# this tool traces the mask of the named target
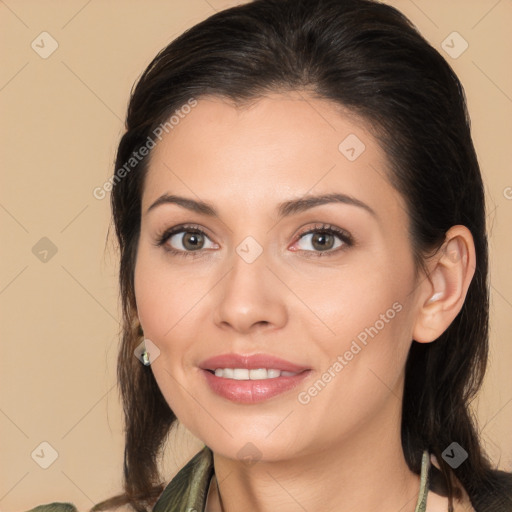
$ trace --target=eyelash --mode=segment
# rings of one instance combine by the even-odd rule
[[[298,251],[309,253],[306,257],[321,257],[330,256],[346,249],[354,245],[354,241],[352,237],[347,231],[340,229],[328,224],[320,224],[298,234],[297,242],[304,236],[309,234],[316,233],[328,234],[337,236],[344,243],[340,247],[326,251],[307,251],[298,249]],[[208,236],[199,226],[195,225],[186,224],[173,227],[164,231],[157,235],[155,245],[158,247],[163,247],[165,251],[173,255],[184,257],[190,257],[195,258],[201,255],[202,249],[195,251],[186,251],[174,249],[164,245],[170,237],[179,233],[193,233]]]

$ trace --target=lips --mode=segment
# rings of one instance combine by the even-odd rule
[[[272,398],[292,390],[301,384],[311,373],[311,369],[271,355],[265,354],[244,355],[236,354],[224,354],[207,359],[200,364],[201,372],[205,382],[214,393],[232,402],[243,404],[255,404]],[[278,370],[282,372],[290,372],[290,374],[266,379],[237,380],[216,375],[214,371],[220,368],[255,370],[259,369]]]
[[[223,354],[218,356],[212,357],[205,360],[200,363],[199,367],[204,370],[214,371],[219,368],[235,368],[256,369],[264,368],[269,369],[275,369],[289,372],[300,373],[310,368],[299,365],[291,362],[271,355],[265,354],[242,355],[240,354]]]

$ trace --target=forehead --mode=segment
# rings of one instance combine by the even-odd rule
[[[153,150],[145,182],[142,208],[144,212],[161,194],[177,193],[213,202],[226,214],[236,208],[243,214],[272,206],[285,200],[310,194],[339,192],[355,197],[385,214],[404,212],[404,202],[398,193],[390,184],[386,176],[389,165],[386,156],[361,119],[346,113],[339,105],[300,92],[270,95],[238,108],[227,100],[217,97],[201,97],[194,108],[187,109],[187,113],[175,118]]]

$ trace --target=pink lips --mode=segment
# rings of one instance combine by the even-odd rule
[[[297,373],[308,369],[308,367],[297,365],[280,358],[265,354],[257,354],[244,356],[237,354],[224,354],[207,359],[198,366],[203,369],[209,369],[214,371],[218,368],[237,368],[256,369],[260,368],[275,369]]]
[[[233,402],[249,404],[263,401],[290,390],[299,385],[310,373],[310,369],[267,354],[258,354],[245,356],[237,354],[225,354],[207,359],[199,365],[206,380],[212,391],[221,396]],[[237,368],[256,369],[260,368],[273,369],[297,373],[297,375],[255,380],[237,380],[215,376],[213,372],[218,368]]]

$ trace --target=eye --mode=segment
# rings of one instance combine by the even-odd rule
[[[166,251],[176,255],[188,257],[196,257],[195,252],[200,252],[203,248],[205,238],[209,239],[203,230],[194,225],[181,225],[172,228],[157,236],[156,246],[163,246]],[[218,247],[215,243],[212,248]],[[178,246],[178,249],[172,246]]]
[[[200,257],[204,246],[205,239],[210,239],[203,230],[195,225],[180,225],[169,229],[158,235],[155,245],[161,246],[168,252],[174,255],[188,257]],[[313,251],[301,247],[299,250],[310,254],[306,257],[318,257],[331,255],[354,245],[353,237],[346,231],[330,225],[321,224],[313,227],[299,235],[299,242],[306,238],[307,236],[311,236],[310,242],[313,247]],[[336,237],[340,241],[338,245],[334,245]],[[217,244],[212,243],[211,248],[218,248]],[[295,251],[298,249],[291,249]]]
[[[318,225],[300,234],[299,242],[307,237],[311,237],[309,240],[315,250],[311,251],[306,249],[306,252],[313,252],[307,257],[319,257],[327,255],[331,255],[352,246],[354,242],[350,234],[344,230],[335,227],[330,225],[322,224],[323,225]],[[336,237],[341,242],[334,246]]]

